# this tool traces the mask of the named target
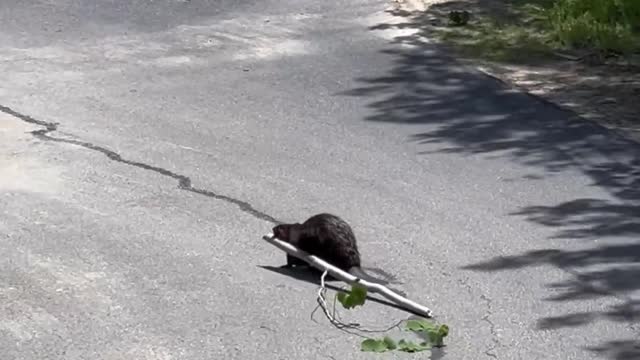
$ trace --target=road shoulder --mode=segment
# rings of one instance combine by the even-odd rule
[[[438,32],[447,31],[441,21],[450,10],[469,9],[473,14],[483,11],[474,1],[426,0],[396,0],[394,15],[404,18],[405,25],[415,29],[414,36],[421,42],[442,46],[461,63],[474,68],[510,86],[535,96],[544,101],[574,112],[585,120],[592,121],[633,141],[640,142],[640,123],[637,116],[640,111],[640,104],[637,100],[640,95],[640,73],[637,66],[620,62],[614,63],[596,64],[585,58],[562,54],[540,61],[496,61],[471,53],[451,42],[441,40]]]

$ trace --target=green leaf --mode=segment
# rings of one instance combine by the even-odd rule
[[[441,347],[444,346],[444,339],[448,334],[449,329],[447,325],[440,325],[435,328],[421,331],[424,336],[429,339],[430,343],[437,347]]]
[[[361,344],[361,351],[368,352],[384,352],[388,350],[388,346],[386,342],[383,340],[369,339],[365,339]]]
[[[434,346],[439,347],[443,346],[443,340],[449,333],[449,327],[444,324],[437,324],[433,321],[428,319],[415,319],[406,321],[405,325],[405,329],[422,335],[426,340],[419,343],[403,339],[397,342],[387,335],[382,339],[366,339],[361,344],[361,350],[368,352],[383,352],[395,350],[411,353],[424,351],[430,349]],[[362,298],[362,294],[366,296],[366,288],[362,291],[362,286],[354,285],[350,294],[339,294],[338,298],[344,300],[345,307],[349,306],[352,307],[357,305]]]
[[[408,352],[417,352],[426,350],[430,348],[429,344],[425,342],[417,344],[411,341],[406,341],[408,340],[401,339],[398,343],[398,349],[399,351]]]
[[[397,344],[396,343],[393,339],[388,336],[385,336],[383,340],[389,350],[394,350],[397,348]]]
[[[340,303],[344,306],[346,301],[347,295],[347,294],[340,292],[337,294],[337,298]]]
[[[339,293],[338,292],[337,297],[338,301],[342,304],[344,308],[349,309],[352,307],[352,299],[350,295],[351,294]]]
[[[367,288],[364,286],[357,284],[356,284],[352,286],[351,296],[353,300],[352,299],[354,305],[363,305],[365,302],[366,297],[367,293]]]
[[[449,333],[449,329],[448,325],[444,324],[443,324],[439,326],[438,332],[442,338],[446,337]]]
[[[415,319],[411,320],[408,320],[405,325],[405,329],[409,331],[420,332],[433,329],[436,327],[431,321],[424,319]]]
[[[449,327],[444,324],[435,324],[433,321],[425,319],[412,319],[405,322],[405,330],[414,332],[429,340],[423,344],[430,348],[432,345],[438,347],[444,346],[444,338],[449,334]]]
[[[337,296],[338,301],[342,304],[344,308],[349,309],[353,308],[360,305],[363,305],[365,302],[367,291],[366,287],[357,284],[352,286],[351,292],[348,294],[342,293],[338,293]]]
[[[432,331],[430,331],[430,337],[431,341],[436,347],[440,347],[444,346],[444,337],[448,336],[449,331],[449,327],[447,325],[443,324],[439,326],[438,326],[436,330]]]

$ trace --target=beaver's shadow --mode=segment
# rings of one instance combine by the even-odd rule
[[[286,268],[277,266],[269,266],[257,265],[260,267],[267,270],[299,280],[304,281],[318,286],[322,285],[320,281],[322,273],[321,271],[312,267],[303,266]],[[349,289],[346,288],[347,284],[333,277],[328,274],[325,278],[325,287],[337,292],[348,293]],[[366,299],[369,301],[388,306],[410,313],[416,316],[421,316],[421,315],[386,300],[375,297],[372,297],[370,293],[367,293]],[[344,289],[329,283],[341,282],[346,287]]]

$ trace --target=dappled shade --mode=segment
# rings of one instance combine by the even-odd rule
[[[394,69],[383,77],[358,79],[362,86],[346,91],[342,95],[372,98],[369,104],[372,112],[367,121],[424,125],[422,129],[411,136],[408,141],[440,145],[435,152],[495,155],[516,162],[541,169],[543,173],[535,179],[543,179],[545,175],[569,170],[581,172],[592,180],[590,185],[612,195],[610,199],[582,198],[555,204],[536,204],[519,209],[511,214],[557,230],[553,238],[584,240],[599,239],[598,243],[584,243],[591,248],[579,250],[548,249],[492,259],[466,266],[464,270],[483,271],[504,271],[532,266],[554,266],[569,273],[566,281],[547,286],[563,291],[548,301],[563,301],[599,297],[619,297],[621,304],[598,311],[557,316],[540,319],[538,325],[541,329],[582,326],[600,317],[623,322],[633,322],[640,314],[640,304],[626,295],[640,289],[640,146],[553,104],[541,105],[540,100],[509,88],[499,81],[464,67],[443,53],[439,46],[423,41],[420,31],[415,35],[396,37],[395,42],[413,46],[384,51],[394,59]],[[639,358],[638,340],[622,341],[596,345],[592,350],[617,360]],[[371,29],[420,27],[420,23],[412,23],[410,19],[408,23],[396,25],[384,24]],[[408,13],[395,12],[401,16],[412,16]],[[586,267],[596,265],[596,269]]]

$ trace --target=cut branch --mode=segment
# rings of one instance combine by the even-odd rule
[[[432,311],[428,308],[406,298],[392,291],[383,285],[366,281],[340,269],[317,257],[309,254],[288,243],[282,241],[274,237],[273,234],[263,235],[263,239],[289,254],[306,262],[311,266],[321,271],[327,271],[334,277],[352,285],[359,284],[366,287],[368,291],[378,293],[392,301],[401,307],[414,313],[430,318],[433,316]]]

